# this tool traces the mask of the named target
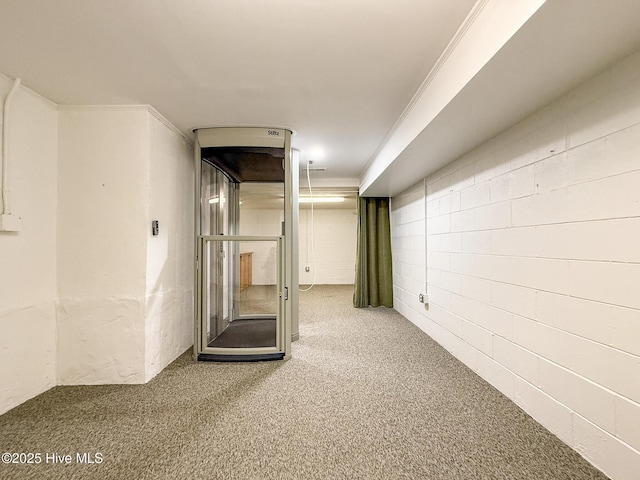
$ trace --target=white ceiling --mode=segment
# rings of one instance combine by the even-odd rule
[[[589,78],[640,48],[640,0],[546,0],[515,33],[473,76],[435,117],[424,122],[418,135],[402,142],[404,148],[373,181],[361,186],[363,196],[393,196],[411,186],[421,179],[532,114]]]
[[[200,127],[254,125],[294,128],[293,146],[300,151],[301,165],[310,160],[325,171],[312,173],[312,181],[322,186],[357,186],[389,137],[426,78],[439,68],[439,58],[466,27],[474,14],[488,4],[499,12],[515,8],[512,0],[469,0],[158,0],[0,0],[0,74],[21,78],[24,85],[61,105],[150,104],[187,135]],[[422,130],[363,193],[371,195],[392,195],[521,119],[640,45],[640,0],[526,0],[535,7],[544,4],[511,40],[487,62],[435,119]],[[437,152],[438,159],[424,158],[424,151]]]
[[[300,150],[301,163],[311,159],[327,170],[313,175],[317,178],[358,178],[363,170],[473,6],[476,0],[261,0],[0,0],[0,72],[11,77],[21,77],[23,84],[60,105],[150,104],[186,134],[199,127],[235,125],[287,126],[297,131],[292,146]]]

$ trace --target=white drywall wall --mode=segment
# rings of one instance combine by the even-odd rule
[[[59,114],[58,237],[57,257],[59,302],[58,333],[58,382],[62,384],[138,383],[145,382],[144,330],[145,319],[149,183],[148,160],[149,156],[148,111],[146,107],[114,108],[104,107],[61,107]]]
[[[0,392],[0,414],[56,385],[56,274],[55,251],[56,246],[57,160],[57,113],[55,105],[26,88],[20,86],[12,100],[9,123],[9,187],[11,194],[12,213],[21,218],[19,232],[0,232]],[[0,75],[0,112],[5,97],[14,83],[10,78]]]
[[[394,261],[394,304],[398,310],[579,453],[615,480],[635,479],[640,469],[640,402],[640,253],[640,56],[639,52],[594,78],[562,98],[426,179],[427,195],[422,181],[392,200],[392,237]],[[426,222],[429,308],[418,302],[418,294],[425,292],[425,208]]]
[[[147,247],[147,268],[145,346],[146,380],[150,379],[193,344],[193,333],[194,323],[193,310],[194,220],[193,216],[194,186],[193,145],[152,110],[148,117],[150,137],[149,178],[149,202],[146,225]],[[150,224],[154,219],[159,221],[159,235],[153,237]]]
[[[357,218],[354,210],[344,209],[332,209],[314,208],[314,238],[315,264],[310,241],[311,237],[311,209],[300,209],[299,220],[299,275],[301,285],[310,284],[314,277],[314,269],[316,269],[315,284],[353,284],[355,276],[355,266]],[[242,235],[279,235],[283,214],[281,210],[271,209],[242,209],[239,229]],[[271,284],[275,282],[275,267],[276,256],[275,247],[269,243],[262,246],[252,242],[253,260],[253,283],[257,285]],[[306,265],[310,268],[310,272],[305,272]]]
[[[193,199],[194,179],[191,144],[182,135],[154,110],[146,106],[128,107],[60,107],[59,172],[58,282],[60,308],[58,322],[58,370],[60,384],[137,383],[148,381],[193,343]],[[151,220],[159,220],[159,236],[151,236]]]
[[[252,252],[252,285],[275,285],[277,273],[277,243],[270,242],[243,242],[240,247],[241,252]],[[284,219],[284,211],[280,209],[253,209],[241,208],[240,217],[239,234],[249,236],[253,235],[260,236],[279,236],[282,232],[281,224]]]
[[[192,147],[186,138],[149,106],[117,107],[59,107],[22,86],[14,96],[10,118],[10,182],[12,213],[21,218],[18,232],[0,232],[0,365],[0,414],[57,384],[140,383],[149,380],[193,343],[193,174]],[[0,75],[0,94],[6,95],[14,82]],[[151,237],[150,220],[161,220],[160,236]]]

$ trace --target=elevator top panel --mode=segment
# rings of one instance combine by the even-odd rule
[[[285,135],[286,129],[278,128],[248,127],[218,127],[216,128],[208,128],[195,130],[199,144],[201,148],[210,147],[265,147],[284,148],[285,142]]]
[[[258,147],[207,147],[201,149],[201,159],[220,170],[234,183],[253,182],[284,182],[284,170],[283,166],[284,154],[284,148]]]
[[[208,163],[224,173],[233,183],[254,182],[284,182],[285,178],[284,165],[286,139],[292,134],[289,129],[261,127],[218,127],[195,130],[201,160]]]

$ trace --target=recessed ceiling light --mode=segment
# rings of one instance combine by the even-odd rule
[[[324,158],[325,154],[324,150],[320,147],[317,146],[312,148],[309,155],[310,155],[311,160],[316,160]]]

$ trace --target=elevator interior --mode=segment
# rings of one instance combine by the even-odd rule
[[[199,360],[224,361],[246,361],[288,359],[291,353],[291,340],[297,336],[298,314],[298,260],[297,243],[298,207],[298,154],[291,149],[291,131],[277,128],[210,128],[196,130],[195,155],[196,175],[196,289],[194,356]]]

